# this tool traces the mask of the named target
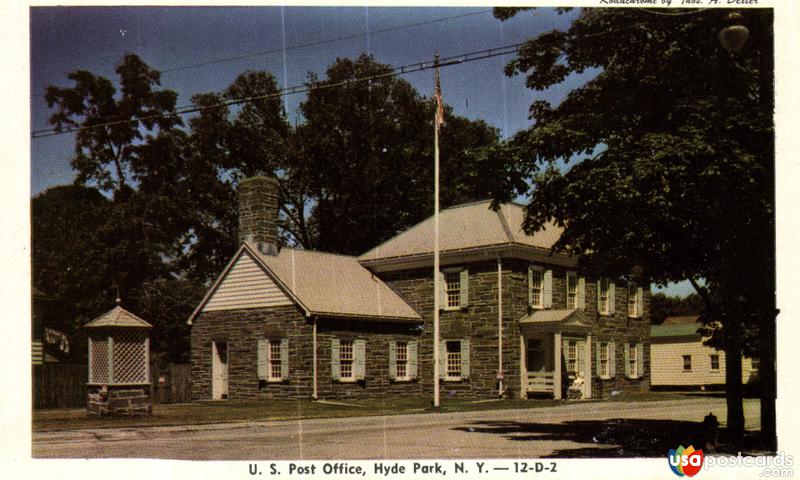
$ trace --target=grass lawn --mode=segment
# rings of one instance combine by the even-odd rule
[[[253,402],[227,401],[153,405],[153,416],[129,417],[101,417],[89,416],[85,410],[46,410],[33,412],[33,431],[73,430],[78,429],[190,425],[233,422],[254,422],[272,420],[285,420],[417,413],[432,412],[430,397],[406,397],[377,400],[346,400],[335,403],[317,402],[306,400],[295,401],[277,400]],[[557,400],[520,400],[474,401],[452,400],[442,397],[440,412],[476,411],[502,409],[556,407],[569,403]],[[646,393],[636,395],[615,397],[612,401],[650,401],[683,398],[677,395]]]

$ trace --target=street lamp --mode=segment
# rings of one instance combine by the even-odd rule
[[[719,39],[722,45],[729,53],[734,54],[738,53],[747,41],[749,37],[749,29],[740,23],[744,20],[742,15],[738,13],[732,13],[727,16],[727,26],[719,32]]]
[[[769,289],[772,298],[766,315],[759,329],[759,353],[762,359],[760,368],[761,394],[760,410],[761,416],[761,435],[765,447],[771,450],[777,450],[775,401],[777,396],[777,383],[775,359],[776,347],[776,316],[778,312],[775,308],[775,257],[772,249],[772,258],[765,258],[768,269],[767,277],[763,280],[769,282]],[[774,71],[772,40],[772,15],[761,13],[757,17],[760,21],[754,25],[756,31],[754,38],[758,51],[758,74],[759,100],[763,113],[769,117],[770,127],[774,110],[774,89],[773,85]],[[719,32],[719,42],[732,56],[737,54],[745,45],[750,35],[748,28],[743,25],[744,17],[738,13],[730,13],[726,19],[727,26]],[[764,156],[765,164],[767,196],[774,206],[774,188],[775,182],[774,159],[774,136],[767,139],[767,152]],[[775,225],[773,217],[765,231],[767,245],[775,246]]]

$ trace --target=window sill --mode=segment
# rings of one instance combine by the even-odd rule
[[[333,380],[339,383],[342,383],[351,384],[359,382],[361,380],[354,378],[341,378]]]
[[[413,381],[414,379],[410,377],[404,377],[402,378],[394,378],[390,380],[394,383],[409,383]]]
[[[468,379],[461,377],[443,377],[442,380],[449,383],[462,382]]]

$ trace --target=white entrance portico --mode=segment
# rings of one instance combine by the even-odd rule
[[[521,331],[520,339],[521,355],[521,385],[520,394],[521,398],[536,395],[551,396],[555,399],[567,398],[571,386],[573,393],[580,392],[580,398],[592,398],[592,368],[592,332],[596,324],[587,317],[581,309],[560,309],[558,310],[536,310],[519,320]]]

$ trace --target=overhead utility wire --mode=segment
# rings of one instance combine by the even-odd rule
[[[467,17],[491,13],[493,10],[483,10],[481,11],[446,17],[437,18],[432,20],[396,26],[364,33],[350,35],[322,40],[303,44],[293,45],[283,48],[251,53],[232,57],[228,57],[175,67],[167,69],[159,70],[161,75],[194,68],[235,61],[250,58],[269,55],[282,52],[315,46],[319,46],[362,37],[369,35],[373,35],[408,29],[420,26],[424,26]],[[36,94],[37,97],[43,97],[47,94]]]
[[[167,73],[220,63],[228,62],[261,56],[264,56],[285,51],[323,45],[341,41],[354,39],[366,36],[391,32],[421,26],[433,24],[466,17],[491,13],[493,10],[484,10],[454,16],[439,18],[422,22],[415,23],[396,26],[364,33],[355,34],[312,42],[303,44],[293,45],[288,47],[229,57],[162,70],[161,73]]]
[[[317,90],[330,89],[376,79],[402,75],[414,72],[435,68],[435,61],[432,60],[391,68],[389,72],[332,83],[311,85],[303,84],[283,89],[276,93],[233,99],[213,105],[202,107],[190,106],[180,107],[171,112],[144,116],[131,119],[120,120],[79,127],[64,129],[50,129],[35,131],[31,134],[34,139],[50,136],[66,134],[92,129],[150,120],[210,110],[261,100]],[[443,67],[515,53],[524,42],[439,59],[438,67]]]

